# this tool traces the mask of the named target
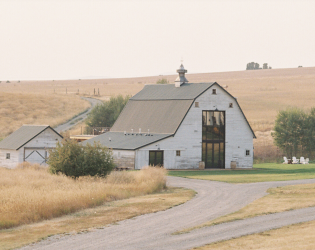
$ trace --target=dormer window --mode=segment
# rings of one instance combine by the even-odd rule
[[[195,107],[199,107],[199,102],[195,102]]]
[[[216,95],[214,94],[216,94],[216,89],[212,89],[212,94]]]

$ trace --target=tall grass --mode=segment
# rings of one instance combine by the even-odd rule
[[[22,167],[12,170],[0,168],[0,229],[8,228],[52,218],[67,214],[86,208],[97,206],[109,201],[127,198],[135,196],[153,193],[161,190],[166,187],[166,170],[159,168],[148,168],[140,171],[128,172],[113,172],[106,178],[98,178],[86,177],[75,180],[71,178],[61,175],[51,175],[47,170],[42,168],[37,165]]]

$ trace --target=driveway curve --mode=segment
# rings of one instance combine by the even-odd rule
[[[267,215],[218,225],[194,230],[188,233],[179,235],[171,235],[176,231],[201,224],[205,222],[236,211],[255,200],[264,196],[268,188],[289,185],[315,183],[315,179],[274,182],[268,182],[245,184],[233,184],[211,181],[181,178],[177,177],[168,177],[168,185],[187,188],[195,190],[197,194],[194,198],[184,204],[172,208],[167,210],[151,214],[142,215],[132,219],[122,221],[114,225],[110,225],[101,229],[97,229],[92,232],[67,236],[61,235],[54,236],[40,242],[24,247],[23,249],[111,249],[173,249],[189,249],[222,240],[225,240],[240,236],[264,231],[275,228],[306,221],[315,220],[315,208],[300,209],[282,213]]]

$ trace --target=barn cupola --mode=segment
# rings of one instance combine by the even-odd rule
[[[187,73],[187,71],[184,67],[183,64],[181,64],[179,70],[178,68],[177,73],[179,73],[179,75],[175,81],[175,87],[179,87],[183,84],[188,82],[188,81],[185,77],[185,73]]]

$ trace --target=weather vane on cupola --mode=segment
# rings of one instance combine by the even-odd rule
[[[189,82],[188,81],[185,76],[185,73],[187,73],[187,70],[184,68],[183,63],[183,59],[181,59],[181,63],[180,67],[177,71],[178,74],[179,72],[179,76],[176,78],[175,83],[175,87],[179,87],[185,83]]]

